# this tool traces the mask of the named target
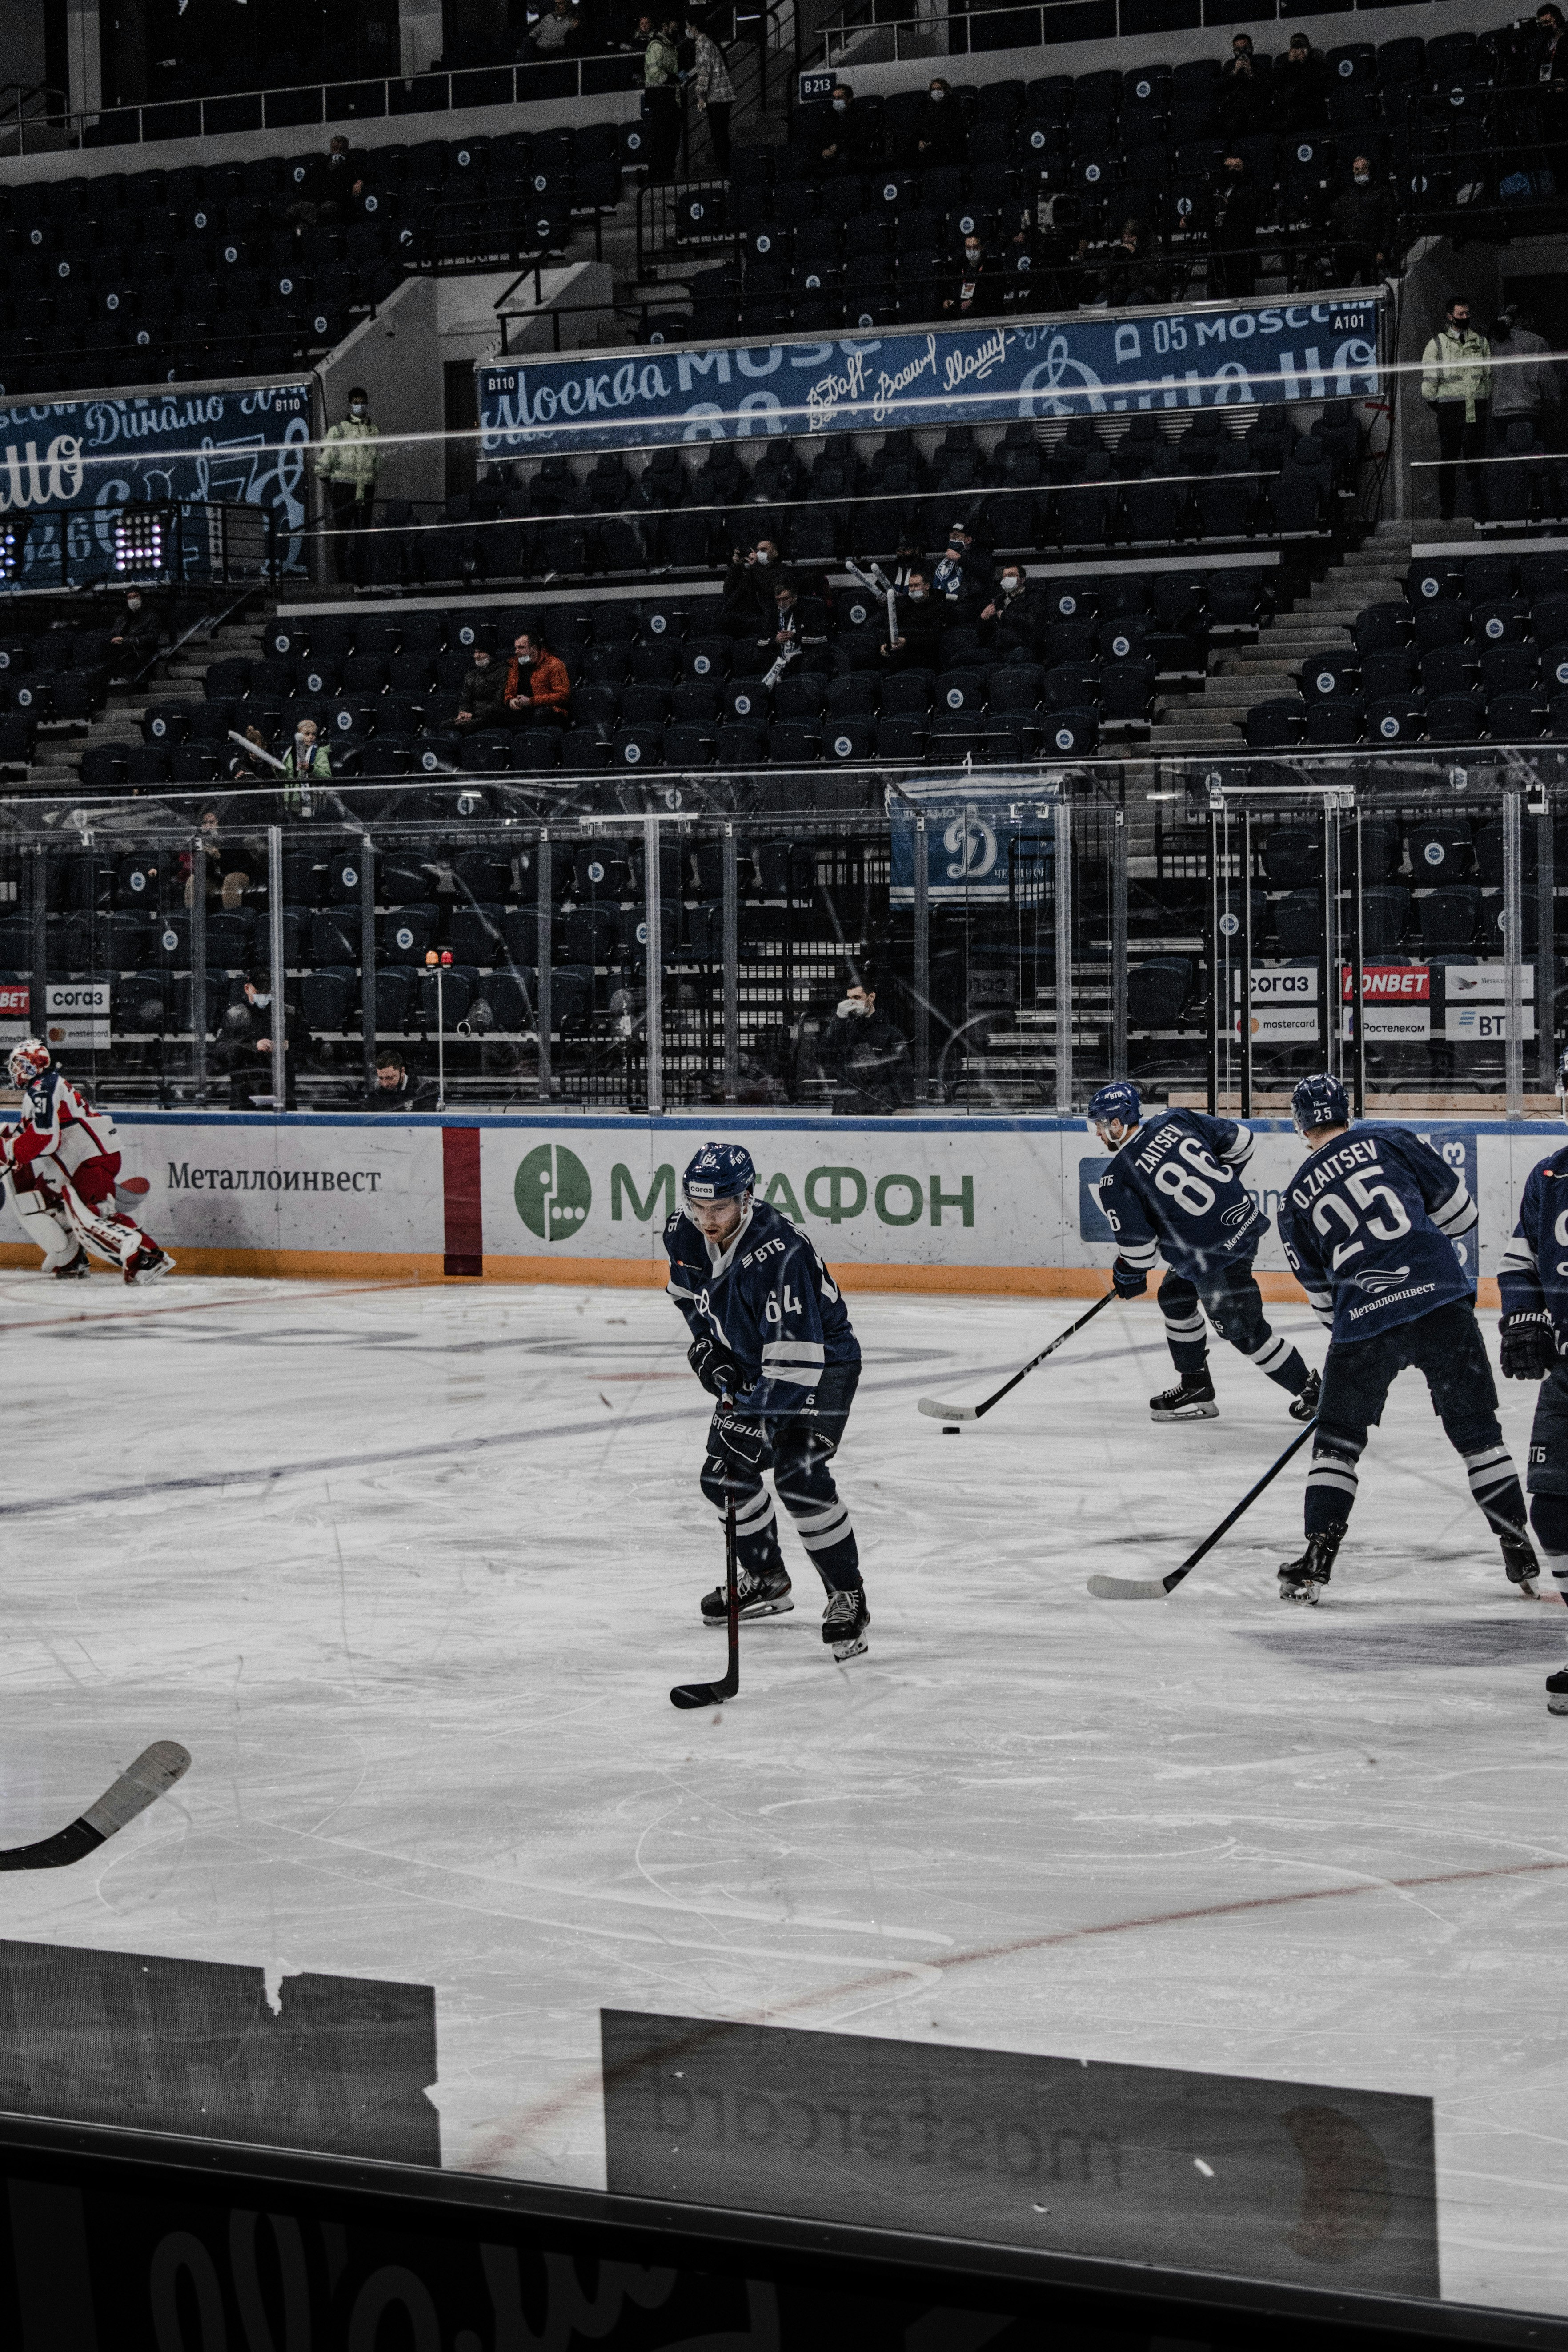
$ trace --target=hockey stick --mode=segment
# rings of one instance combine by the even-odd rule
[[[725,1514],[727,1626],[729,1652],[726,1674],[721,1682],[676,1685],[670,1691],[671,1704],[684,1711],[722,1703],[739,1691],[739,1605],[735,1500],[732,1491],[727,1496]]]
[[[186,1748],[174,1741],[157,1741],[142,1752],[90,1807],[55,1835],[32,1844],[0,1851],[0,1871],[32,1871],[67,1866],[92,1853],[182,1779],[192,1760]]]
[[[1107,1600],[1138,1600],[1167,1597],[1249,1507],[1312,1434],[1316,1420],[1308,1423],[1225,1518],[1178,1567],[1163,1578],[1145,1580],[1124,1579],[1098,1573],[1088,1578],[1088,1590],[1095,1597]]]
[[[991,1396],[976,1406],[949,1404],[929,1398],[919,1399],[918,1411],[931,1418],[945,1421],[976,1420],[985,1414],[1033,1370],[1112,1301],[1117,1295],[1113,1290],[1106,1292],[1091,1307],[1026,1363]]]

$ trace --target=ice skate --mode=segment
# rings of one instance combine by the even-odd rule
[[[1310,1423],[1316,1417],[1321,1393],[1321,1375],[1316,1370],[1310,1373],[1307,1383],[1291,1402],[1289,1411],[1291,1418],[1300,1423]]]
[[[841,1663],[865,1653],[868,1645],[865,1635],[870,1621],[863,1586],[834,1592],[829,1598],[823,1620],[823,1640],[831,1645],[835,1660]]]
[[[1528,1537],[1523,1528],[1499,1533],[1506,1575],[1510,1584],[1518,1588],[1521,1597],[1528,1600],[1539,1598],[1537,1580],[1541,1569]]]
[[[1549,1712],[1560,1715],[1568,1715],[1568,1667],[1558,1671],[1547,1678],[1545,1686]]]
[[[1319,1587],[1327,1585],[1344,1531],[1338,1529],[1308,1537],[1306,1552],[1298,1559],[1282,1565],[1278,1574],[1280,1600],[1316,1606],[1320,1597]]]
[[[1193,1421],[1218,1417],[1218,1409],[1211,1377],[1206,1365],[1201,1370],[1183,1374],[1175,1386],[1150,1399],[1151,1418],[1156,1422]]]
[[[71,1281],[89,1278],[91,1271],[90,1264],[87,1252],[79,1246],[73,1257],[63,1265],[53,1269],[53,1278],[58,1281]]]
[[[739,1617],[742,1622],[792,1611],[791,1580],[787,1570],[782,1567],[764,1569],[757,1578],[742,1571],[738,1580]],[[722,1583],[703,1597],[700,1607],[704,1623],[724,1630],[727,1623],[727,1593]]]
[[[144,1241],[124,1265],[124,1281],[129,1286],[139,1286],[160,1278],[174,1269],[175,1260],[155,1244]]]

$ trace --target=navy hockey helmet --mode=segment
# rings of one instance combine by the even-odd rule
[[[1555,1087],[1565,1125],[1568,1125],[1568,1046],[1564,1046],[1559,1056],[1555,1082]]]
[[[1351,1109],[1347,1090],[1338,1078],[1328,1073],[1318,1073],[1302,1079],[1294,1089],[1292,1099],[1292,1118],[1297,1133],[1303,1135],[1320,1129],[1350,1124]]]
[[[739,1198],[756,1190],[756,1169],[749,1152],[742,1145],[710,1142],[701,1147],[688,1164],[682,1179],[682,1194],[688,1202],[706,1203]]]
[[[1129,1133],[1142,1122],[1142,1102],[1138,1088],[1131,1083],[1123,1081],[1110,1084],[1099,1089],[1091,1097],[1087,1108],[1087,1118],[1091,1129],[1120,1122]]]

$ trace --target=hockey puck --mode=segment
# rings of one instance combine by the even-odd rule
[[[943,1426],[942,1434],[956,1434],[961,1433],[960,1424],[948,1424]]]

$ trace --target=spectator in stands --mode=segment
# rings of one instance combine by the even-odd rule
[[[907,533],[900,541],[893,561],[890,576],[895,590],[901,591],[907,587],[911,571],[918,571],[929,581],[931,568],[925,556]]]
[[[275,779],[279,772],[267,755],[269,748],[260,729],[252,722],[244,729],[247,749],[236,749],[228,762],[227,773],[231,782],[241,783],[256,781],[265,782]]]
[[[695,16],[688,16],[686,27],[694,53],[693,79],[698,106],[706,120],[713,149],[715,168],[721,176],[729,176],[731,150],[730,121],[736,93],[722,50]]]
[[[930,577],[919,567],[910,570],[905,589],[896,601],[897,635],[879,648],[883,658],[893,667],[935,667],[943,610],[932,594]]]
[[[564,664],[546,647],[542,633],[526,629],[518,635],[503,681],[500,705],[500,723],[510,725],[546,725],[564,728],[570,724],[570,680]]]
[[[437,1082],[426,1077],[416,1078],[409,1072],[402,1050],[391,1045],[376,1046],[374,1081],[345,1107],[383,1115],[429,1110],[435,1108],[439,1096]]]
[[[290,814],[308,815],[310,812],[310,786],[314,783],[330,783],[332,774],[329,753],[320,736],[318,722],[309,716],[297,719],[293,736],[283,754],[283,789],[285,807]]]
[[[179,868],[184,877],[183,901],[187,908],[195,904],[198,872],[205,877],[204,897],[207,907],[230,912],[239,908],[252,878],[240,845],[225,842],[221,835],[218,810],[209,807],[200,814],[196,848],[180,854]]]
[[[298,197],[284,208],[283,219],[299,226],[313,226],[339,222],[352,215],[363,195],[369,172],[364,157],[353,150],[345,134],[333,135],[326,157],[317,157],[309,167]]]
[[[677,35],[679,19],[666,18],[652,33],[645,47],[643,111],[649,127],[649,173],[653,182],[668,184],[673,178],[681,139],[680,72]]]
[[[1221,69],[1218,108],[1220,128],[1227,137],[1242,137],[1259,131],[1265,125],[1270,110],[1267,82],[1257,68],[1252,37],[1240,32],[1234,37],[1231,58]]]
[[[917,162],[921,169],[962,165],[966,159],[966,141],[962,110],[945,79],[937,76],[930,84],[926,106],[921,110],[916,141]]]
[[[354,386],[349,393],[346,415],[329,428],[317,467],[318,477],[328,488],[331,529],[337,534],[335,572],[342,582],[360,577],[363,566],[359,540],[371,527],[379,457],[375,446],[380,428],[370,419],[368,395],[363,387]]]
[[[1486,509],[1482,460],[1487,446],[1487,409],[1491,385],[1489,343],[1472,326],[1468,299],[1456,293],[1447,300],[1443,325],[1427,343],[1423,355],[1422,395],[1433,410],[1440,456],[1437,477],[1441,520],[1454,520],[1459,464],[1463,461],[1475,519],[1484,520]]]
[[[485,646],[476,645],[461,688],[462,702],[454,721],[458,731],[466,734],[484,729],[502,726],[509,723],[501,709],[507,670]]]
[[[942,301],[942,310],[958,317],[979,319],[995,316],[1003,307],[1004,287],[997,263],[985,254],[978,231],[965,233],[962,261],[952,293]]]
[[[945,551],[938,560],[931,580],[933,595],[951,619],[968,619],[982,592],[982,567],[973,533],[967,522],[958,519],[950,526]]]
[[[727,635],[752,637],[771,626],[774,606],[773,587],[780,558],[777,544],[763,537],[751,550],[734,549],[726,576],[719,625]]]
[[[273,1095],[273,1030],[270,973],[258,969],[243,981],[243,996],[226,1010],[221,1034],[209,1053],[209,1065],[230,1080],[230,1109],[252,1109],[258,1096],[270,1102]],[[298,1009],[284,1003],[285,1084],[286,1108],[297,1108],[296,1076],[300,1055],[309,1044]]]
[[[1302,30],[1292,34],[1285,59],[1272,75],[1273,111],[1277,124],[1282,131],[1306,131],[1320,128],[1324,122],[1331,79],[1324,60],[1313,51],[1309,36]]]
[[[1549,447],[1555,446],[1561,386],[1547,341],[1521,322],[1518,304],[1510,304],[1496,320],[1490,340],[1491,383],[1489,404],[1489,442],[1492,454],[1501,451],[1510,424],[1523,422],[1533,425],[1537,440]]]
[[[154,656],[162,635],[159,620],[139,587],[133,585],[127,589],[124,604],[110,635],[111,675],[127,679],[137,675]]]
[[[1161,273],[1152,257],[1146,251],[1142,226],[1135,218],[1124,221],[1118,241],[1110,248],[1101,275],[1101,287],[1107,305],[1113,308],[1155,303],[1163,299]]]
[[[1334,238],[1333,281],[1337,286],[1379,283],[1396,259],[1394,207],[1388,185],[1375,177],[1371,159],[1359,154],[1353,160],[1351,182],[1336,194],[1330,211],[1330,226]]]
[[[867,127],[850,86],[840,82],[832,90],[826,136],[820,148],[820,159],[826,170],[836,174],[854,172],[861,167],[868,141]]]
[[[853,972],[832,1018],[824,1024],[817,1044],[817,1060],[823,1074],[835,1081],[834,1115],[888,1114],[914,1100],[907,1040],[877,1003],[877,992],[868,976]]]
[[[786,576],[778,581],[773,591],[775,625],[770,642],[773,654],[794,662],[810,647],[826,644],[828,630],[828,616],[826,605],[818,597],[802,594],[794,581]]]
[[[1258,260],[1257,234],[1261,210],[1261,194],[1244,158],[1233,152],[1226,154],[1214,195],[1208,268],[1208,293],[1236,299],[1249,297],[1253,291]]]
[[[1044,617],[1038,611],[1036,592],[1030,587],[1024,563],[1010,559],[1004,562],[994,593],[979,615],[980,634],[993,659],[1000,661],[1014,656],[1031,656],[1043,632]]]
[[[552,7],[541,16],[533,26],[531,37],[531,48],[540,58],[557,57],[581,47],[582,32],[581,20],[574,0],[554,0]]]
[[[1539,87],[1559,93],[1568,94],[1568,35],[1562,9],[1551,0],[1536,11],[1534,34],[1530,43],[1528,55],[1531,78]]]
[[[1052,218],[1048,226],[1042,226],[1037,216],[1037,207],[1032,202],[1019,214],[1018,224],[997,263],[1006,301],[1015,310],[1058,309],[1077,304],[1077,287],[1068,285],[1073,273],[1072,254],[1066,236]]]

